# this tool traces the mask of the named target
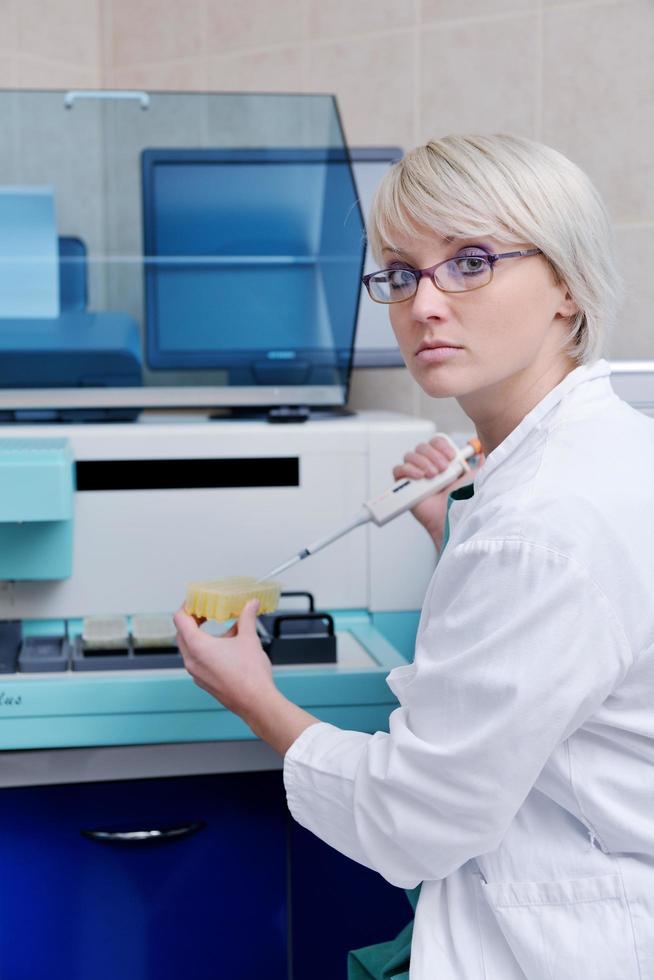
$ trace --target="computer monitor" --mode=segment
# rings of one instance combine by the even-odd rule
[[[221,371],[226,387],[304,387],[304,404],[343,404],[347,395],[363,261],[363,226],[347,152],[343,149],[186,149],[144,149],[142,159],[145,299],[145,359],[150,371]],[[261,400],[271,400],[271,392],[260,391]]]

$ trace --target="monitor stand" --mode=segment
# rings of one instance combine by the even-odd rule
[[[253,420],[266,421],[272,424],[299,423],[353,416],[355,412],[342,406],[331,406],[319,409],[312,409],[307,406],[277,406],[265,408],[227,408],[217,410],[209,414],[208,419],[212,421],[228,421]]]

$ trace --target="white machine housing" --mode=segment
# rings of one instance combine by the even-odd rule
[[[121,424],[0,427],[0,437],[67,437],[76,461],[177,461],[181,475],[187,459],[262,459],[261,477],[277,458],[298,458],[300,485],[157,489],[78,490],[75,495],[73,570],[70,579],[46,582],[0,582],[0,619],[62,619],[94,615],[173,611],[183,602],[187,583],[235,575],[260,575],[320,536],[343,524],[361,508],[362,502],[385,490],[393,482],[392,469],[406,452],[435,432],[432,422],[381,412],[365,412],[352,416],[276,426],[264,421],[210,421],[200,416],[144,415],[138,423]],[[283,575],[285,589],[312,591],[319,609],[366,609],[372,612],[418,610],[437,559],[431,540],[409,513],[382,529],[369,525],[355,530],[320,553],[307,559]]]

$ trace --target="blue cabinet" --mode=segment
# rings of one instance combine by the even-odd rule
[[[293,942],[292,946],[293,980],[347,980],[347,951],[393,939],[412,917],[412,910],[404,891],[389,884],[376,873],[343,856],[291,820],[290,836],[291,892]]]
[[[262,773],[0,790],[0,977],[5,980],[213,980],[221,976],[229,980],[287,980],[287,818],[279,773]],[[83,837],[82,829],[133,830],[139,828],[188,825],[192,821],[203,821],[206,826],[189,836],[152,844],[104,843]]]
[[[412,914],[404,893],[387,884],[380,876],[343,857],[296,824],[288,814],[280,771],[209,776],[0,789],[0,980],[283,980],[346,980],[347,950],[394,937]],[[157,842],[114,843],[85,837],[83,831],[133,832],[161,828],[184,828],[201,823],[195,832]]]

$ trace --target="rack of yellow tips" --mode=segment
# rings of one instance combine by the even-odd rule
[[[260,600],[259,613],[270,613],[275,611],[278,605],[282,586],[280,582],[272,581],[260,581],[253,577],[242,576],[226,578],[208,582],[190,583],[187,587],[185,606],[186,611],[195,617],[219,621],[224,621],[237,618],[247,603],[254,598]]]

